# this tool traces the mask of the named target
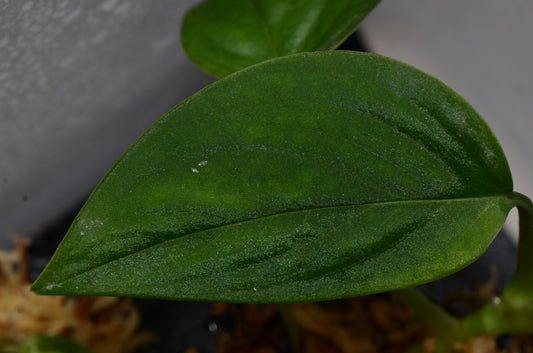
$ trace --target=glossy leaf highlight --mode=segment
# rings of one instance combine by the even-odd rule
[[[185,16],[182,28],[182,43],[186,53],[192,61],[205,71],[217,77],[222,77],[251,65],[273,58],[303,52],[335,49],[351,34],[379,2],[379,0],[225,0],[208,0],[190,10]]]
[[[295,55],[262,63],[218,81],[176,107],[154,125],[125,153],[96,189],[33,289],[44,294],[114,295],[171,299],[240,302],[288,302],[332,299],[398,289],[434,280],[459,270],[479,257],[497,234],[513,204],[511,175],[500,147],[484,121],[458,94],[436,79],[400,62],[370,54],[347,52],[326,52]]]

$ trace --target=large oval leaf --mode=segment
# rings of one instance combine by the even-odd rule
[[[504,155],[486,124],[462,98],[441,82],[409,66],[376,55],[348,52],[324,52],[296,55],[260,64],[218,81],[173,109],[152,127],[127,152],[103,180],[81,212],[45,271],[32,288],[40,293],[57,294],[114,295],[176,299],[245,302],[278,302],[324,300],[391,290],[427,282],[457,271],[478,257],[495,237],[511,207],[512,181]]]
[[[217,77],[222,77],[251,65],[272,58],[301,52],[327,50],[335,49],[350,35],[379,2],[378,0],[208,0],[190,10],[185,17],[182,28],[182,43],[186,53],[193,62],[207,72]]]

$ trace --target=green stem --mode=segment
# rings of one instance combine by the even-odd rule
[[[517,333],[526,332],[533,333],[533,311],[531,306],[528,308],[519,308],[513,307],[511,303],[503,299],[495,298],[496,300],[492,303],[487,304],[483,309],[464,319],[461,323],[461,341],[471,337],[485,334],[498,335],[509,333]]]
[[[491,334],[496,335],[513,332],[526,332],[533,333],[533,204],[530,199],[523,195],[515,193],[512,200],[519,213],[519,238],[517,270],[500,298],[496,298],[479,311],[465,319],[461,324],[462,339],[482,334]]]
[[[428,299],[414,288],[409,288],[393,292],[399,299],[413,309],[417,314],[429,327],[431,334],[436,340],[435,352],[447,352],[452,350],[455,343],[459,340],[460,334],[460,322],[455,318],[439,306]]]
[[[517,269],[515,274],[509,283],[503,295],[503,299],[513,302],[513,306],[530,305],[533,303],[533,216],[533,204],[530,199],[523,195],[515,193],[514,202],[518,210],[519,216],[519,235],[518,258]]]

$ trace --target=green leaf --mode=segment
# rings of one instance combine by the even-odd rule
[[[217,77],[222,77],[251,65],[273,58],[308,51],[318,51],[335,49],[352,33],[379,2],[378,0],[208,0],[195,7],[186,14],[182,28],[182,43],[186,53],[193,62],[207,72]]]
[[[411,67],[377,55],[349,52],[322,52],[293,55],[256,65],[216,82],[174,108],[143,135],[114,166],[85,205],[45,271],[32,288],[42,294],[114,295],[189,300],[245,302],[288,302],[332,299],[397,289],[430,281],[457,271],[481,255],[499,231],[512,205],[512,179],[502,150],[484,121],[461,97],[438,80]]]
[[[25,343],[20,353],[92,353],[92,351],[68,339],[61,337],[37,336],[25,342]]]

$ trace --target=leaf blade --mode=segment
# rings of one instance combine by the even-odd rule
[[[513,183],[501,149],[480,116],[457,94],[437,80],[406,65],[371,54],[332,52],[297,55],[261,64],[221,80],[182,103],[148,130],[128,151],[104,179],[78,217],[52,261],[33,288],[43,293],[111,294],[197,300],[254,301],[307,301],[393,289],[416,284],[449,274],[481,254],[498,232],[512,204],[508,201]],[[320,251],[333,255],[347,239],[364,244],[387,238],[375,225],[398,229],[420,224],[414,231],[423,240],[422,232],[448,252],[444,258],[428,244],[418,248],[416,241],[386,250],[380,262],[368,259],[358,271],[344,271],[344,286],[333,292],[340,280],[331,279],[330,285],[289,277],[323,261],[322,271],[330,266],[342,270],[344,264],[327,264]],[[310,219],[312,213],[341,208],[358,208],[350,214]],[[279,280],[270,292],[258,285],[260,277]],[[462,232],[454,224],[468,224],[470,214],[478,231]],[[430,227],[419,219],[440,215],[444,221]],[[382,216],[389,205],[404,205],[388,212],[405,212],[405,216]],[[291,258],[276,262],[283,253],[278,243],[292,249]],[[406,247],[420,258],[413,262],[399,255]],[[303,251],[299,242],[314,236],[315,245]],[[335,227],[341,229],[324,243],[316,242]],[[234,256],[245,252],[259,261],[240,261]],[[200,271],[208,273],[196,283],[189,277]],[[308,232],[309,237],[299,237],[298,229],[322,229]],[[460,249],[471,241],[476,243],[476,251]],[[226,273],[214,265],[212,261],[226,262]],[[424,275],[409,277],[413,269],[424,269]],[[386,207],[368,214],[360,208]],[[437,258],[444,262],[437,268],[429,260]],[[438,206],[456,202],[445,211]],[[222,282],[234,287],[223,292]],[[462,240],[455,243],[446,232]],[[354,261],[361,257],[353,248]],[[394,281],[384,279],[387,272]],[[343,242],[333,240],[348,236]],[[364,223],[359,229],[349,228]]]
[[[344,0],[340,1],[316,0],[297,1],[275,0],[244,1],[240,0],[210,0],[202,3],[189,11],[185,16],[182,28],[182,44],[189,58],[205,71],[217,77],[222,77],[254,64],[273,58],[303,52],[335,49],[351,34],[379,2],[379,0]]]
[[[474,224],[493,234],[497,233],[510,207],[508,200],[495,198],[490,200],[483,200],[481,208],[478,200],[441,200],[426,206],[424,218],[420,216],[421,209],[420,204],[411,210],[401,209],[405,224],[395,224],[394,230],[374,229],[383,223],[372,222],[378,214],[380,219],[390,217],[390,213],[400,212],[396,205],[373,205],[355,206],[362,208],[380,207],[380,211],[365,218],[367,212],[337,212],[329,208],[305,211],[300,214],[291,214],[292,222],[297,222],[295,235],[288,236],[274,226],[281,217],[285,226],[288,221],[285,214],[218,227],[171,239],[126,256],[117,258],[103,265],[105,269],[96,268],[82,275],[81,282],[74,277],[71,285],[68,280],[48,293],[62,293],[65,289],[64,285],[83,287],[87,295],[105,295],[116,291],[116,282],[123,282],[124,268],[134,268],[141,262],[144,268],[140,277],[123,284],[119,294],[136,297],[146,297],[146,288],[156,289],[148,296],[163,299],[253,302],[293,302],[305,299],[322,300],[342,298],[401,288],[407,280],[412,286],[436,279],[435,273],[442,275],[439,262],[451,256],[465,257],[452,270],[446,269],[446,274],[452,273],[475,260],[475,254],[487,249],[472,247],[480,238],[463,231],[454,241],[457,248],[455,253],[444,247],[440,248],[434,244],[424,244],[423,229],[442,227],[443,220],[430,216],[447,211],[457,217],[459,212],[464,215],[468,208],[457,206],[462,203],[475,205],[469,214],[493,220],[490,224]],[[361,230],[386,234],[371,242],[358,242],[347,247],[350,239],[353,244],[355,238],[346,236],[351,229],[341,229],[336,232],[324,230],[324,216],[328,227],[343,221],[364,220],[371,223]],[[392,261],[397,256],[407,256],[410,262],[399,275],[392,269],[384,270],[380,263]],[[256,235],[244,246],[235,241],[224,240],[238,227],[245,228],[238,231]],[[309,263],[302,261],[302,253],[325,261],[310,268]],[[425,245],[428,250],[418,259],[412,255],[412,248]],[[146,262],[143,258],[156,258],[160,256],[161,249],[165,249],[167,260]],[[356,288],[346,288],[346,283],[353,277],[357,277],[359,282]],[[433,261],[432,269],[420,269],[420,261]],[[212,257],[202,256],[201,270],[196,260],[198,250]],[[321,219],[317,224],[309,219],[312,214],[320,215]],[[312,240],[318,233],[323,238],[328,237],[329,242]],[[195,236],[192,247],[187,236]],[[447,217],[444,221],[456,221],[455,217]],[[270,233],[260,232],[267,227]],[[450,228],[443,227],[441,231],[446,232]],[[329,219],[322,213],[330,213]],[[169,274],[168,267],[175,269]],[[330,263],[325,260],[336,259]],[[403,251],[397,251],[401,245]]]

